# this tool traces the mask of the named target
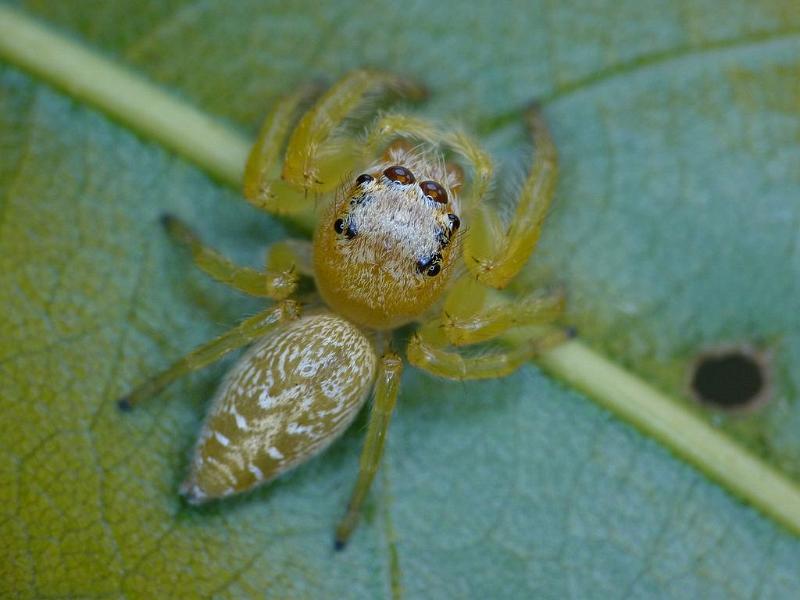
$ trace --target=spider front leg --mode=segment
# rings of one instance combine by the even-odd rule
[[[389,425],[396,401],[403,367],[401,358],[392,352],[382,356],[375,386],[375,392],[365,441],[360,460],[359,476],[351,496],[346,513],[337,527],[335,537],[335,548],[339,550],[343,549],[350,537],[358,520],[363,502],[370,488],[381,461]]]
[[[252,268],[238,266],[212,248],[204,245],[198,236],[185,224],[176,217],[167,214],[162,217],[162,222],[170,235],[180,243],[188,247],[197,266],[211,277],[237,290],[250,295],[280,300],[292,294],[296,288],[298,279],[290,264],[280,270],[262,272]]]
[[[505,287],[524,265],[533,251],[539,239],[542,227],[554,193],[558,167],[557,152],[539,108],[535,106],[527,111],[526,120],[531,132],[535,146],[535,158],[528,176],[523,186],[511,224],[506,232],[497,231],[498,219],[492,215],[485,214],[486,220],[473,219],[472,228],[464,243],[464,258],[469,269],[480,282],[497,289]]]
[[[355,140],[348,145],[344,140],[339,140],[334,152],[327,152],[326,144],[343,121],[371,95],[387,89],[391,89],[412,100],[424,98],[425,89],[411,81],[386,73],[368,70],[357,70],[349,74],[330,88],[302,118],[292,133],[288,144],[282,176],[285,181],[308,191],[325,191],[338,185],[341,174],[348,171],[361,157],[359,152],[361,145]]]
[[[285,300],[278,304],[246,320],[217,338],[201,346],[175,362],[165,370],[142,383],[130,393],[122,397],[118,402],[120,409],[127,411],[137,404],[157,394],[175,380],[191,372],[205,367],[232,351],[246,345],[263,336],[279,324],[299,318],[300,307],[295,301]]]
[[[264,211],[275,214],[283,214],[299,203],[289,201],[292,197],[299,196],[298,192],[279,179],[280,154],[286,142],[291,125],[295,123],[301,106],[316,90],[316,86],[307,86],[301,88],[296,92],[279,100],[275,106],[267,115],[258,134],[257,139],[249,155],[245,168],[243,186],[244,196],[251,204]]]

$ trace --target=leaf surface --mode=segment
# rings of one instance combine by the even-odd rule
[[[356,475],[363,421],[324,455],[266,489],[198,510],[185,507],[176,495],[204,407],[226,364],[190,377],[132,415],[119,415],[112,400],[147,375],[260,306],[206,280],[162,233],[157,221],[163,211],[176,212],[234,259],[257,266],[264,244],[288,233],[184,160],[5,63],[0,68],[0,503],[0,593],[22,597],[381,597],[401,590],[407,597],[790,597],[800,591],[800,541],[739,502],[655,443],[531,366],[506,379],[458,385],[407,371],[382,470],[358,532],[346,553],[333,554],[330,538]],[[700,349],[722,343],[747,342],[768,351],[773,369],[773,402],[747,418],[704,415],[787,474],[800,478],[800,328],[796,317],[800,305],[800,13],[793,2],[696,2],[608,2],[576,7],[547,2],[512,7],[385,3],[366,12],[359,3],[168,2],[104,3],[87,8],[47,0],[17,4],[245,132],[254,132],[266,109],[279,95],[310,79],[337,77],[351,68],[368,64],[418,77],[432,88],[424,115],[459,121],[477,132],[503,165],[500,204],[527,156],[519,112],[534,98],[542,99],[562,157],[559,193],[540,251],[521,283],[562,279],[570,293],[569,317],[590,344],[673,396],[684,396],[687,368]]]

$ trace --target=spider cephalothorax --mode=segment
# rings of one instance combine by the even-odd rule
[[[273,300],[275,304],[183,358],[118,401],[124,410],[160,391],[175,378],[206,365],[234,349],[252,344],[222,383],[211,403],[182,492],[191,504],[243,492],[271,480],[323,450],[349,425],[371,392],[374,398],[357,482],[346,513],[336,530],[336,548],[341,548],[349,538],[380,461],[404,363],[390,348],[383,332],[414,321],[420,324],[405,350],[408,362],[431,373],[456,380],[505,376],[546,346],[564,338],[561,334],[533,337],[529,343],[466,356],[457,347],[497,339],[511,329],[553,321],[563,308],[560,295],[528,295],[513,301],[486,290],[504,288],[521,269],[537,242],[555,182],[556,153],[537,108],[526,113],[537,148],[536,158],[522,187],[515,214],[507,230],[501,231],[501,221],[481,206],[492,176],[492,161],[476,142],[461,131],[445,132],[421,119],[400,114],[381,116],[364,139],[335,138],[339,127],[367,96],[390,87],[411,96],[420,96],[420,86],[387,74],[364,70],[351,73],[322,95],[293,128],[305,91],[282,99],[267,118],[245,168],[244,196],[258,208],[282,215],[309,208],[309,198],[324,197],[335,185],[325,173],[354,171],[320,212],[313,243],[291,239],[271,245],[265,271],[235,265],[201,242],[188,227],[169,215],[162,220],[170,233],[190,248],[198,265],[210,275],[240,291]],[[293,298],[300,274],[314,279],[318,293],[302,296],[308,312]],[[445,162],[441,152],[445,148],[471,168],[472,177],[466,186],[459,165]],[[461,221],[471,224],[470,235],[460,239]],[[464,188],[469,201],[461,203],[457,195]],[[422,143],[417,149],[408,145],[409,137]]]
[[[347,185],[341,197],[331,204],[321,218],[314,236],[314,272],[319,291],[328,305],[357,324],[377,329],[391,329],[410,322],[432,305],[450,277],[454,258],[458,255],[456,242],[460,224],[457,199],[449,180],[450,176],[440,161],[432,161],[407,153],[402,156],[402,164],[378,163]]]

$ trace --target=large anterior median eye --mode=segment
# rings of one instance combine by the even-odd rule
[[[414,183],[416,179],[412,172],[405,167],[397,165],[388,168],[382,173],[391,181],[401,184],[406,185]]]
[[[440,203],[446,204],[448,200],[447,194],[445,190],[438,182],[432,181],[422,181],[419,185],[425,195],[431,200]]]

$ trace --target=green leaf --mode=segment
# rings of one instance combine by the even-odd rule
[[[0,596],[22,597],[374,597],[402,593],[410,597],[793,597],[800,589],[800,542],[655,443],[531,365],[508,379],[465,384],[437,381],[410,369],[406,374],[384,464],[360,527],[345,553],[332,553],[332,531],[355,479],[363,421],[324,455],[265,489],[199,510],[183,506],[176,493],[207,400],[226,365],[190,377],[131,415],[118,414],[112,400],[145,376],[260,306],[204,279],[156,224],[162,211],[178,213],[234,259],[257,266],[264,244],[287,235],[284,227],[248,207],[238,195],[167,149],[155,131],[128,131],[124,114],[110,119],[77,92],[79,102],[20,71],[12,59],[0,67],[0,475]],[[773,368],[773,401],[757,413],[738,417],[700,414],[794,478],[800,477],[800,326],[800,204],[800,12],[789,2],[612,2],[580,9],[548,3],[514,7],[385,3],[369,10],[354,2],[266,7],[265,2],[105,3],[85,8],[42,0],[23,7],[157,83],[206,113],[252,133],[275,97],[312,78],[333,78],[364,63],[412,75],[430,84],[431,100],[420,110],[432,117],[459,120],[479,133],[511,175],[527,157],[519,112],[534,98],[542,99],[563,160],[558,202],[526,282],[562,279],[570,294],[569,318],[591,345],[674,397],[684,396],[686,372],[698,351],[720,343],[748,342],[766,350]],[[178,148],[223,180],[226,173]]]

